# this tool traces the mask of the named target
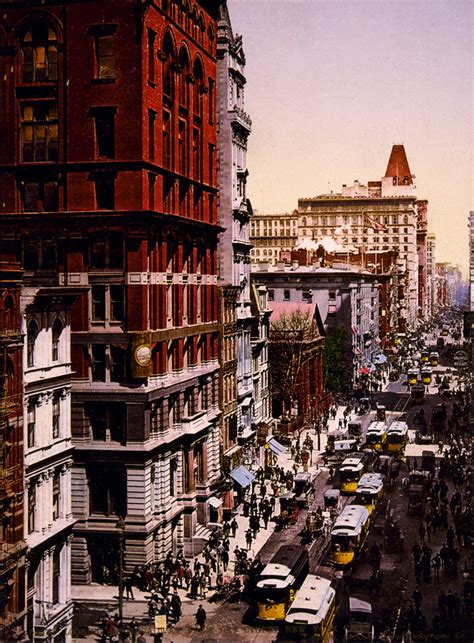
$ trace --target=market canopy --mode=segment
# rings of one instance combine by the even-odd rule
[[[267,442],[271,451],[277,455],[279,455],[285,452],[286,452],[286,447],[279,443],[275,438],[271,437]]]
[[[241,465],[232,471],[231,470],[230,475],[241,487],[245,488],[251,484],[255,480],[255,476],[250,472],[249,472],[247,468]]]
[[[222,500],[214,496],[208,499],[208,504],[214,508],[217,509],[222,506],[223,503]]]

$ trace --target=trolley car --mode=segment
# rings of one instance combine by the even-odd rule
[[[350,505],[345,507],[336,521],[331,532],[331,560],[335,565],[344,567],[350,565],[354,560],[358,553],[363,547],[367,536],[369,524],[369,512],[366,507],[357,505]]]
[[[394,421],[387,430],[387,437],[386,450],[391,454],[402,454],[408,441],[408,426],[406,422],[400,421]]]
[[[336,592],[329,580],[313,574],[309,574],[300,589],[286,616],[283,628],[283,634],[286,640],[308,639],[318,643],[329,643],[332,639],[332,634],[336,604]]]

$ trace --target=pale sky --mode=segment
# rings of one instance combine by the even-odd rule
[[[429,199],[429,230],[437,235],[437,260],[461,264],[465,273],[468,262],[468,212],[473,209],[473,57],[473,0],[227,0],[234,33],[242,34],[246,61],[245,108],[253,120],[248,152],[248,195],[255,209],[266,213],[293,211],[299,197],[309,197],[332,190],[339,193],[343,183],[351,185],[355,178],[365,184],[384,175],[392,144],[404,144],[412,173],[416,176],[418,198]]]

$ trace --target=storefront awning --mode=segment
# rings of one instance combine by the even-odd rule
[[[242,487],[245,488],[251,484],[255,480],[255,476],[251,473],[242,465],[230,472],[230,476]]]
[[[275,438],[271,437],[267,442],[271,451],[277,455],[279,455],[285,452],[286,452],[286,447],[279,443]]]
[[[208,502],[209,505],[216,509],[217,509],[222,506],[223,503],[222,500],[216,497],[210,497],[207,502]]]
[[[373,359],[374,363],[378,365],[383,364],[387,361],[387,357],[382,353],[380,353]]]

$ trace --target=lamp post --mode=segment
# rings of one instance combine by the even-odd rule
[[[119,599],[119,625],[120,629],[122,628],[123,612],[123,596],[124,584],[123,561],[124,540],[125,532],[125,523],[122,517],[120,517],[116,524],[116,526],[119,531],[119,583],[118,587]]]

